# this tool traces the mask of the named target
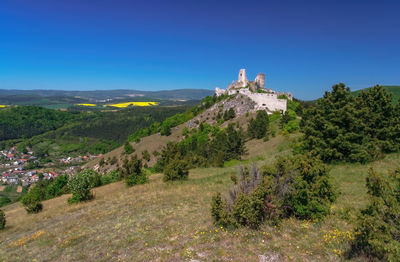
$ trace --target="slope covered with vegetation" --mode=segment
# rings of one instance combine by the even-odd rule
[[[34,187],[24,198],[31,201],[23,202],[27,211],[40,212],[33,216],[28,216],[22,207],[15,204],[4,207],[7,224],[0,236],[8,236],[1,241],[0,256],[12,255],[15,261],[60,259],[85,260],[163,260],[167,261],[186,260],[284,261],[288,260],[317,261],[352,259],[357,261],[373,259],[395,261],[400,253],[397,216],[400,209],[399,185],[400,175],[398,142],[400,126],[399,104],[392,105],[390,96],[381,87],[374,87],[352,99],[349,89],[339,83],[312,107],[301,109],[299,103],[290,102],[287,113],[267,115],[261,112],[236,115],[239,105],[246,105],[240,96],[227,97],[220,103],[213,98],[209,104],[168,119],[156,126],[137,133],[134,143],[125,142],[125,146],[99,159],[94,167],[106,175],[102,176],[93,171],[85,171],[68,180],[68,187],[73,196],[65,195],[50,200],[29,198],[37,195]],[[149,151],[156,138],[163,139],[156,152]],[[193,118],[181,125],[186,113]],[[141,165],[149,166],[152,152],[153,168],[147,169]],[[104,186],[99,186],[118,180],[125,180]],[[37,224],[27,226],[28,220]]]

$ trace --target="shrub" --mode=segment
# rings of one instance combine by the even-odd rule
[[[0,207],[4,206],[11,203],[12,201],[6,196],[1,196],[0,199]]]
[[[236,115],[234,110],[232,106],[230,109],[225,111],[223,115],[223,117],[224,121],[225,121],[235,118],[235,114]]]
[[[150,155],[148,151],[146,150],[145,149],[142,153],[142,158],[148,162],[149,160],[150,162]]]
[[[41,211],[42,210],[42,206],[41,201],[46,199],[46,185],[47,184],[42,181],[40,181],[34,185],[33,186],[29,191],[29,192],[22,197],[20,201],[25,208],[28,214],[29,213],[37,213]]]
[[[274,224],[281,218],[293,216],[302,219],[322,219],[330,210],[330,205],[336,198],[336,194],[332,186],[329,181],[325,165],[320,160],[307,156],[287,157],[279,157],[274,166],[268,166],[264,168],[264,176],[254,164],[250,171],[246,168],[240,168],[240,179],[236,185],[229,191],[228,196],[224,200],[219,193],[212,200],[212,206],[211,210],[215,225],[236,227],[241,226],[246,226],[252,228],[258,228],[261,223],[266,219]]]
[[[21,202],[25,208],[28,214],[29,213],[39,213],[42,209],[41,199],[37,197],[37,194],[33,193],[34,194],[30,193],[36,186],[33,189],[21,198]]]
[[[393,174],[390,179],[386,179],[380,175],[376,173],[373,169],[369,169],[366,181],[367,191],[369,198],[369,204],[359,213],[355,230],[355,237],[351,245],[350,256],[355,256],[362,255],[382,261],[397,261],[400,256],[400,222],[399,218],[400,210],[400,170],[396,170]]]
[[[110,164],[113,165],[117,164],[117,160],[116,156],[113,156],[110,161]]]
[[[187,164],[182,160],[174,159],[166,166],[163,172],[164,175],[163,178],[164,181],[183,180],[188,178],[188,173],[189,175]]]
[[[272,204],[278,207],[281,215],[285,217],[294,216],[301,219],[321,219],[330,212],[330,206],[336,199],[337,195],[330,181],[326,165],[322,163],[322,161],[307,154],[302,156],[288,157],[279,157],[274,166],[269,166],[265,167],[265,175],[270,179],[272,188],[274,193],[272,196]]]
[[[0,230],[4,229],[5,228],[6,220],[4,210],[3,212],[0,208]]]
[[[75,203],[90,200],[93,198],[93,194],[91,192],[91,185],[93,185],[92,172],[91,172],[84,171],[77,174],[70,176],[68,182],[68,186],[72,194],[72,197],[68,199],[68,203]]]
[[[146,183],[148,179],[147,178],[146,174],[143,172],[142,167],[142,161],[138,159],[136,155],[134,155],[130,160],[126,159],[124,161],[121,170],[120,168],[120,173],[122,178],[125,178],[125,182],[127,186],[133,186],[133,185]]]
[[[185,126],[182,130],[182,136],[187,136],[189,134],[189,130],[187,126]]]
[[[120,175],[118,171],[119,170],[113,170],[108,173],[101,176],[101,184],[104,185],[119,181],[120,179]]]
[[[262,175],[254,164],[250,174],[247,168],[240,167],[240,180],[229,192],[227,200],[223,200],[220,193],[213,197],[211,207],[211,213],[214,219],[215,225],[230,227],[247,226],[251,228],[257,228],[262,222],[264,218],[264,200],[266,192],[265,187],[262,186]]]
[[[68,193],[68,179],[67,175],[60,175],[51,183],[47,186],[46,193],[46,199],[50,199],[52,198],[57,197],[63,194]]]
[[[131,144],[127,141],[124,143],[124,153],[128,155],[129,154],[133,153],[135,151]]]

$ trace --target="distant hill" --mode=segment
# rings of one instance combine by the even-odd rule
[[[136,97],[144,97],[165,100],[200,100],[209,95],[213,95],[214,91],[207,89],[183,89],[171,90],[151,91],[129,90],[124,89],[118,90],[105,90],[83,91],[48,90],[0,90],[0,97],[3,102],[7,101],[7,99],[14,100],[29,100],[30,97],[36,99],[39,97],[45,98],[56,97],[60,100],[60,97],[65,97],[77,99],[91,100],[120,99]]]
[[[392,94],[393,98],[393,103],[396,103],[400,98],[400,86],[382,86],[386,91]],[[361,92],[364,90],[370,89],[368,88],[364,88],[366,89],[355,90],[357,91],[352,91],[352,95],[356,96]]]

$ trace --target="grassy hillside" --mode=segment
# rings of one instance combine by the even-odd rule
[[[213,227],[210,212],[210,199],[216,191],[224,192],[233,185],[229,175],[236,172],[238,165],[253,162],[260,166],[272,162],[277,155],[290,154],[290,145],[297,134],[288,137],[278,136],[267,141],[257,140],[248,143],[249,154],[243,162],[234,161],[226,163],[225,168],[200,168],[191,170],[188,181],[171,183],[163,183],[161,174],[151,175],[149,184],[127,188],[120,182],[94,189],[95,199],[89,202],[73,205],[66,204],[67,195],[43,202],[44,211],[35,215],[27,215],[24,209],[17,203],[4,208],[7,218],[7,228],[0,233],[0,260],[12,261],[84,260],[89,261],[141,261],[145,260],[164,261],[178,261],[194,259],[201,261],[256,261],[267,258],[275,258],[279,261],[338,261],[342,259],[341,253],[346,249],[348,239],[352,237],[350,223],[354,218],[358,209],[366,204],[365,179],[367,169],[371,166],[383,174],[392,169],[400,162],[400,154],[391,154],[380,160],[367,165],[351,164],[330,165],[330,172],[337,187],[341,193],[329,216],[322,222],[301,221],[293,219],[284,220],[280,226],[263,225],[259,231],[254,231],[244,228],[233,231]]]

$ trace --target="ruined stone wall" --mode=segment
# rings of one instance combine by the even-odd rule
[[[257,110],[267,110],[270,112],[276,111],[280,111],[285,112],[287,107],[287,100],[285,99],[278,99],[277,94],[259,93],[254,93],[246,89],[241,89],[240,88],[239,93],[247,96],[255,102]]]

